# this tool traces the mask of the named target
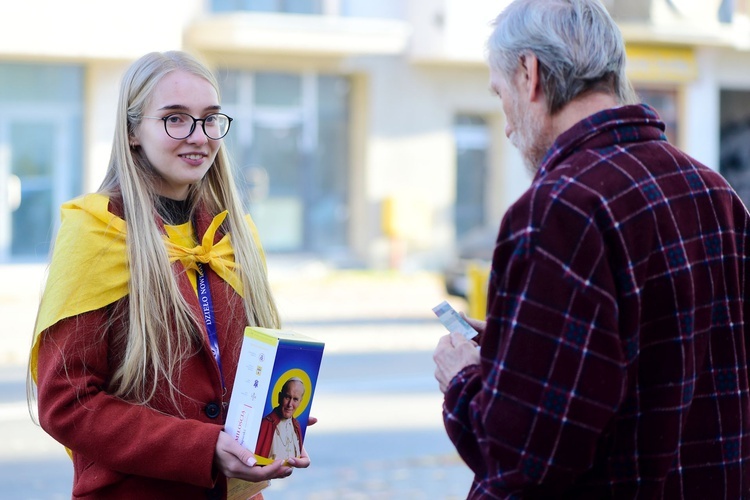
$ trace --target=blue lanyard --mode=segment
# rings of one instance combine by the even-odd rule
[[[197,279],[197,287],[199,300],[207,330],[211,351],[217,363],[220,372],[222,383],[222,387],[225,387],[217,334],[214,316],[214,310],[209,285],[201,263],[197,263],[198,268]]]

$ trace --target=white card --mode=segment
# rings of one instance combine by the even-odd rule
[[[470,341],[472,339],[479,333],[473,329],[465,319],[461,317],[457,311],[446,301],[444,301],[432,309],[437,316],[439,320],[449,332],[457,332],[461,334]]]

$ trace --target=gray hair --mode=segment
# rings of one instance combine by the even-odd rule
[[[295,382],[300,384],[301,385],[303,390],[303,395],[305,391],[306,390],[304,382],[298,377],[294,376],[294,377],[289,378],[283,385],[281,389],[282,394],[286,388],[287,389],[288,385]]]
[[[578,96],[591,91],[605,92],[615,96],[620,104],[630,104],[638,101],[625,73],[625,45],[619,29],[599,0],[514,0],[493,22],[494,29],[487,42],[488,63],[507,77],[515,74],[520,60],[526,55],[534,54],[539,62],[540,78],[547,102],[547,107],[550,114],[556,113]]]

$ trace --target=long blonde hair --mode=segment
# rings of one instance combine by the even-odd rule
[[[124,216],[127,226],[127,253],[130,276],[126,348],[123,357],[109,384],[114,395],[147,405],[156,394],[158,381],[165,380],[170,384],[170,392],[175,390],[174,377],[178,376],[181,362],[193,351],[203,319],[194,314],[179,291],[167,255],[161,230],[155,219],[157,196],[155,189],[156,173],[140,148],[130,148],[130,141],[142,118],[143,112],[158,82],[169,73],[179,69],[199,76],[211,83],[219,94],[218,84],[212,73],[195,58],[183,52],[172,51],[161,53],[149,53],[132,64],[122,81],[117,112],[115,134],[109,166],[99,191],[111,195],[118,193],[122,196]],[[201,181],[191,186],[188,197],[193,209],[201,203],[212,215],[226,209],[230,213],[224,223],[230,234],[239,276],[243,287],[244,311],[248,324],[273,328],[280,328],[280,320],[267,277],[264,259],[244,218],[244,210],[233,179],[228,156],[222,143],[214,163]]]

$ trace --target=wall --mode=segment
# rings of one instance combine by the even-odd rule
[[[192,18],[198,14],[203,5],[202,0],[130,0],[124,3],[93,0],[24,0],[0,2],[0,19],[6,20],[0,33],[0,54],[26,58],[65,58],[72,59],[111,58],[132,59],[150,51],[175,49],[181,47],[183,26]]]

